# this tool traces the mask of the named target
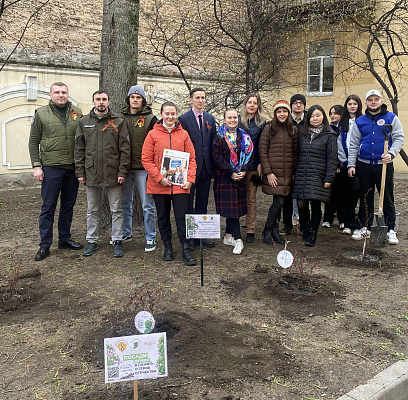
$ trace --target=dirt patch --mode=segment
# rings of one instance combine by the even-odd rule
[[[215,249],[204,249],[204,287],[200,287],[199,267],[185,267],[181,261],[181,246],[175,242],[175,262],[161,261],[163,246],[159,241],[156,252],[144,253],[144,236],[137,232],[133,241],[125,244],[125,258],[114,259],[107,232],[102,234],[100,248],[93,257],[83,258],[79,252],[51,248],[51,256],[41,263],[32,261],[38,246],[38,218],[41,201],[39,188],[0,191],[0,247],[3,257],[2,276],[7,275],[8,261],[4,255],[16,247],[22,260],[17,283],[17,293],[13,298],[0,300],[0,360],[3,366],[0,373],[0,398],[14,399],[117,400],[134,398],[131,382],[104,385],[103,339],[107,337],[136,334],[133,319],[137,310],[123,307],[143,282],[162,286],[163,295],[157,307],[157,331],[166,331],[168,340],[169,378],[139,381],[139,398],[150,400],[179,399],[335,399],[370,378],[396,361],[407,357],[408,331],[407,256],[408,232],[405,226],[408,199],[405,179],[396,179],[396,204],[400,214],[399,245],[380,249],[369,249],[369,258],[361,259],[362,243],[353,241],[339,232],[336,223],[329,229],[319,229],[316,248],[303,247],[295,235],[289,236],[288,250],[302,259],[306,273],[301,280],[278,266],[276,258],[282,247],[266,246],[259,237],[271,198],[260,193],[256,242],[246,245],[241,256],[234,256],[231,248],[217,241]],[[72,233],[74,239],[85,241],[86,211],[86,192],[81,188],[75,210]],[[211,202],[210,212],[216,212]],[[199,259],[199,250],[193,253]]]

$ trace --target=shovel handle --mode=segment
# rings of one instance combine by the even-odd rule
[[[378,216],[381,218],[383,215],[383,206],[384,198],[385,184],[386,174],[387,164],[383,162],[382,169],[381,183],[380,192],[379,207]],[[384,145],[384,155],[388,155],[388,148],[389,136],[392,130],[392,125],[387,124],[383,124],[383,132],[385,136]],[[385,130],[387,128],[389,128],[389,133],[387,134]]]

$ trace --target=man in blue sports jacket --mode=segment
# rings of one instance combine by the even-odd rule
[[[394,113],[387,111],[387,107],[383,103],[379,90],[369,90],[366,95],[366,104],[367,108],[364,114],[357,119],[350,130],[350,139],[348,161],[348,172],[349,178],[355,175],[359,178],[360,186],[360,209],[359,214],[361,229],[354,231],[352,238],[359,241],[365,237],[370,237],[370,230],[372,225],[374,212],[374,185],[379,190],[381,185],[382,165],[387,164],[383,207],[385,220],[388,227],[387,239],[389,244],[399,244],[395,231],[395,212],[393,186],[394,169],[392,160],[398,155],[404,144],[404,134],[400,120]],[[387,155],[384,154],[384,145],[385,137],[383,131],[383,125],[393,125],[390,133]]]
[[[191,90],[189,100],[192,105],[192,109],[180,116],[178,119],[183,129],[188,132],[195,149],[197,166],[196,177],[196,182],[190,190],[189,213],[200,214],[206,214],[209,194],[213,172],[212,144],[216,131],[215,119],[212,115],[204,111],[205,99],[205,91],[201,88],[195,88]],[[207,247],[215,247],[214,241],[204,239],[202,244]],[[192,251],[195,245],[194,241],[190,241]],[[195,207],[194,204],[194,197],[195,199]],[[195,241],[196,244],[200,241]]]

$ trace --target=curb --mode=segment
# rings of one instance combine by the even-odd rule
[[[404,361],[399,361],[378,374],[372,379],[365,384],[358,387],[337,399],[338,400],[408,400],[408,362]]]

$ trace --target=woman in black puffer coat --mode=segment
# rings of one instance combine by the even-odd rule
[[[303,232],[303,238],[306,245],[311,246],[315,245],[317,233],[322,218],[321,202],[326,203],[330,201],[331,189],[331,185],[335,178],[337,166],[337,135],[331,128],[326,115],[322,107],[318,105],[313,105],[307,112],[305,124],[302,131],[299,135],[299,155],[296,170],[292,197],[297,199],[299,208],[300,228]],[[311,214],[310,216],[309,205],[311,206]]]

